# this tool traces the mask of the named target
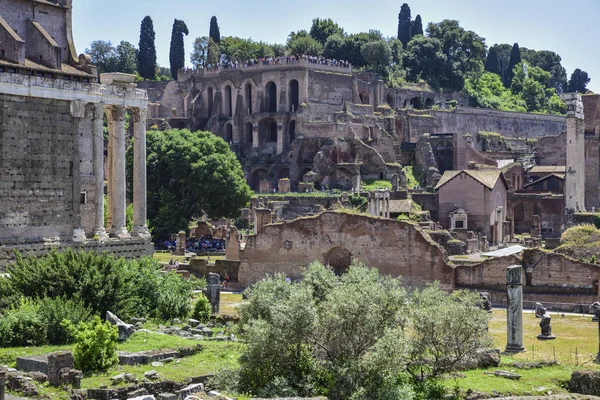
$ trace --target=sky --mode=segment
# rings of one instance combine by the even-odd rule
[[[73,22],[74,38],[78,53],[83,53],[93,40],[109,40],[115,45],[124,39],[138,47],[141,20],[147,15],[152,17],[156,34],[156,45],[159,65],[167,67],[171,29],[175,18],[185,20],[190,32],[185,41],[188,65],[193,42],[196,37],[208,35],[210,19],[213,15],[217,17],[222,36],[235,36],[273,43],[284,43],[290,32],[310,28],[313,18],[332,18],[350,34],[377,29],[387,37],[397,35],[397,17],[403,1],[377,0],[258,0],[252,1],[226,0],[73,0]],[[600,23],[600,0],[415,0],[409,3],[413,18],[420,13],[424,24],[449,19],[459,20],[462,27],[475,32],[486,39],[487,45],[518,42],[520,46],[538,50],[551,50],[559,54],[569,77],[576,67],[586,71],[592,79],[588,88],[600,94]]]

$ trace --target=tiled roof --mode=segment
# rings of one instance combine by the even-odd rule
[[[57,73],[75,76],[90,78],[94,78],[94,76],[78,69],[68,64],[62,63],[61,66],[61,70],[52,69],[40,64],[34,62],[28,59],[25,59],[25,63],[23,64],[12,63],[5,60],[0,59],[0,66],[18,69],[24,69],[28,70],[44,72],[53,73]]]
[[[38,22],[34,21],[30,21],[30,22],[39,32],[46,40],[51,46],[55,47],[59,47],[55,40],[52,37]]]
[[[406,200],[391,200],[389,201],[390,213],[401,213],[408,214],[411,212],[412,208],[412,200],[408,199],[404,199]]]
[[[21,38],[8,24],[0,15],[0,25],[13,39],[14,40],[20,42],[25,42]]]
[[[500,169],[482,169],[480,170],[471,170],[449,171],[444,172],[443,176],[438,183],[435,189],[438,189],[460,174],[464,173],[468,175],[483,185],[492,190],[496,184],[498,179],[500,179],[502,173]]]
[[[552,177],[555,177],[561,180],[564,180],[565,176],[565,174],[564,174],[552,173],[554,174],[550,174],[532,182],[525,184],[524,187],[525,188],[529,187],[543,181],[548,179]]]
[[[565,173],[566,171],[566,166],[535,166],[528,172],[533,173]]]

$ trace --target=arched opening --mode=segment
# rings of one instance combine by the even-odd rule
[[[344,168],[338,168],[326,177],[326,181],[321,183],[325,183],[328,189],[334,189],[349,190],[353,188],[353,175],[348,169]]]
[[[231,87],[232,86],[228,85],[225,88],[225,97],[223,105],[223,114],[227,116],[232,116],[232,92]]]
[[[416,109],[421,109],[422,107],[422,103],[420,98],[419,97],[415,97],[411,99],[410,100],[410,107]]]
[[[365,105],[369,105],[370,103],[368,94],[364,92],[363,92],[359,94],[359,99],[360,97],[361,104]]]
[[[437,164],[441,174],[448,170],[453,170],[454,168],[453,147],[452,143],[446,140],[444,140],[437,143],[435,147],[435,152]]]
[[[283,179],[288,178],[289,180],[290,174],[290,169],[288,168],[283,168],[279,170],[277,174],[277,179]]]
[[[396,107],[394,94],[390,92],[387,96],[387,104],[393,109]]]
[[[291,80],[289,84],[289,94],[290,112],[295,112],[298,110],[299,104],[299,84],[297,80]]]
[[[261,121],[259,125],[259,134],[261,143],[276,143],[278,134],[277,129],[277,124],[275,120],[270,118],[268,118]]]
[[[426,108],[430,108],[434,106],[434,102],[433,99],[429,98],[427,98],[425,102],[425,106]]]
[[[247,143],[252,144],[253,142],[253,126],[250,122],[246,124],[245,132],[246,142]]]
[[[346,272],[352,263],[352,253],[348,250],[344,248],[339,247],[335,247],[330,249],[325,256],[325,264],[331,267],[336,275],[340,275]]]
[[[231,124],[228,123],[225,128],[225,132],[224,137],[225,142],[229,144],[232,142],[233,129]]]
[[[266,180],[268,175],[268,171],[265,169],[258,169],[254,171],[253,171],[250,177],[250,181],[249,184],[252,190],[257,191],[259,190],[260,181]]]
[[[296,137],[296,121],[294,120],[290,122],[289,127],[289,139],[290,143],[294,141]]]
[[[245,87],[245,91],[246,109],[248,114],[252,114],[253,110],[252,109],[252,86],[249,82]]]
[[[209,87],[207,90],[207,112],[209,117],[212,116],[213,110],[214,92],[212,87]]]
[[[266,108],[266,112],[273,113],[277,112],[277,85],[271,81],[266,84],[265,102]]]

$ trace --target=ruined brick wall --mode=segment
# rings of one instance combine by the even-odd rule
[[[335,254],[345,251],[349,252],[352,258],[378,270],[383,275],[402,276],[405,283],[409,285],[420,286],[436,280],[441,282],[443,288],[450,289],[454,286],[454,273],[452,267],[445,263],[445,251],[417,227],[409,223],[334,212],[326,212],[315,217],[303,218],[290,222],[265,226],[262,233],[248,238],[246,246],[241,255],[242,262],[239,273],[239,280],[242,285],[248,285],[258,281],[271,273],[282,272],[293,278],[301,277],[301,269],[316,260],[325,263]]]
[[[566,165],[566,131],[557,135],[538,138],[535,144],[536,162],[538,165],[549,166],[558,165],[556,166]]]
[[[308,101],[316,103],[322,103],[339,107],[340,112],[344,102],[352,102],[353,84],[353,79],[351,74],[342,74],[330,72],[325,72],[310,70],[308,76]]]
[[[0,197],[0,240],[14,238],[71,237],[73,226],[80,224],[76,221],[78,212],[79,192],[74,193],[74,179],[77,174],[74,157],[79,135],[78,122],[69,115],[70,107],[68,101],[63,101],[0,95]]]
[[[455,282],[457,287],[498,290],[505,289],[506,285],[506,268],[511,265],[521,265],[521,260],[515,256],[509,256],[498,258],[490,258],[478,264],[470,266],[466,266],[460,265],[455,268]]]

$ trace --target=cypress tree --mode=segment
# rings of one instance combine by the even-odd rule
[[[492,46],[489,50],[485,65],[485,70],[489,72],[501,75],[499,59],[498,58],[497,50],[496,46]]]
[[[411,27],[411,38],[418,35],[423,35],[423,31],[422,20],[420,15],[417,15],[414,21],[412,22]]]
[[[209,36],[215,43],[219,45],[221,40],[220,31],[217,20],[216,16],[212,16],[210,23]]]
[[[188,35],[189,33],[188,29],[184,21],[175,19],[173,26],[170,47],[170,67],[172,76],[176,81],[178,70],[185,66],[185,52],[183,34]]]
[[[411,23],[412,25],[411,16],[411,12],[410,8],[406,2],[401,7],[401,9],[398,18],[398,38],[402,43],[405,49],[411,38]]]
[[[522,62],[520,50],[518,43],[514,43],[513,47],[511,51],[510,59],[507,71],[506,72],[506,78],[504,84],[506,88],[510,87],[514,76],[514,67]]]
[[[141,23],[140,34],[138,60],[138,72],[144,79],[153,79],[155,78],[157,63],[157,59],[155,43],[155,32],[153,26],[153,22],[150,16],[146,16]]]

